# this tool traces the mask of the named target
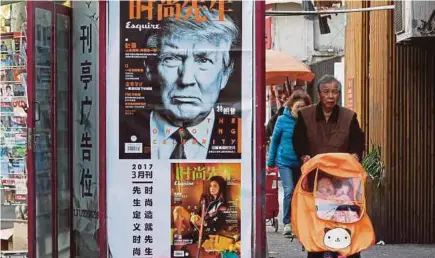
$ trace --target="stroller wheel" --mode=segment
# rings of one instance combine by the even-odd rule
[[[275,230],[275,232],[277,232],[279,227],[277,218],[273,218],[273,224],[272,224]]]

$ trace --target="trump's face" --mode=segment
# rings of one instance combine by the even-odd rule
[[[220,91],[226,86],[230,73],[230,69],[226,69],[224,62],[224,54],[228,55],[230,45],[223,40],[215,42],[207,41],[203,39],[179,36],[166,36],[161,39],[161,47],[158,56],[157,73],[153,74],[149,74],[150,77],[157,76],[154,81],[158,81],[160,85],[160,93],[165,114],[172,123],[177,124],[196,124],[200,122],[208,115],[215,105],[219,96]]]

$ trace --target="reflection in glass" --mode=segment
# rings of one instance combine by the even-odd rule
[[[57,113],[56,121],[57,125],[56,132],[57,136],[56,138],[57,164],[58,192],[57,196],[58,236],[58,253],[59,257],[69,257],[70,247],[70,227],[72,218],[70,217],[71,213],[69,204],[70,198],[69,167],[70,165],[69,158],[71,154],[68,140],[70,135],[68,124],[69,117],[68,110],[68,84],[69,80],[68,77],[69,67],[68,50],[69,20],[68,16],[57,14],[56,23],[56,109]]]
[[[52,214],[51,181],[51,155],[52,137],[50,132],[51,128],[52,116],[50,106],[52,98],[50,90],[50,84],[52,79],[51,62],[52,57],[51,50],[51,39],[52,13],[46,9],[35,8],[35,60],[35,101],[40,103],[40,120],[35,122],[35,146],[34,151],[36,186],[36,249],[37,257],[52,257],[52,224],[51,218]]]

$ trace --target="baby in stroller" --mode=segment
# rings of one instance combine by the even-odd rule
[[[317,187],[317,192],[315,202],[316,202],[317,214],[319,218],[332,221],[350,223],[358,221],[359,217],[357,212],[349,208],[350,207],[355,205],[353,198],[353,196],[350,196],[352,186],[350,182],[346,181],[336,181],[334,185],[333,181],[327,177],[323,177],[318,180]]]

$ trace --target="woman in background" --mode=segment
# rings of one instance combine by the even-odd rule
[[[301,90],[296,90],[290,97],[287,103],[282,116],[279,117],[276,123],[272,136],[268,159],[267,166],[272,167],[278,166],[278,168],[284,192],[283,207],[283,213],[284,235],[292,235],[292,231],[290,226],[291,210],[291,199],[294,188],[294,174],[300,174],[300,163],[294,150],[292,140],[294,127],[296,122],[298,112],[301,108],[311,104],[311,100],[308,94]]]

